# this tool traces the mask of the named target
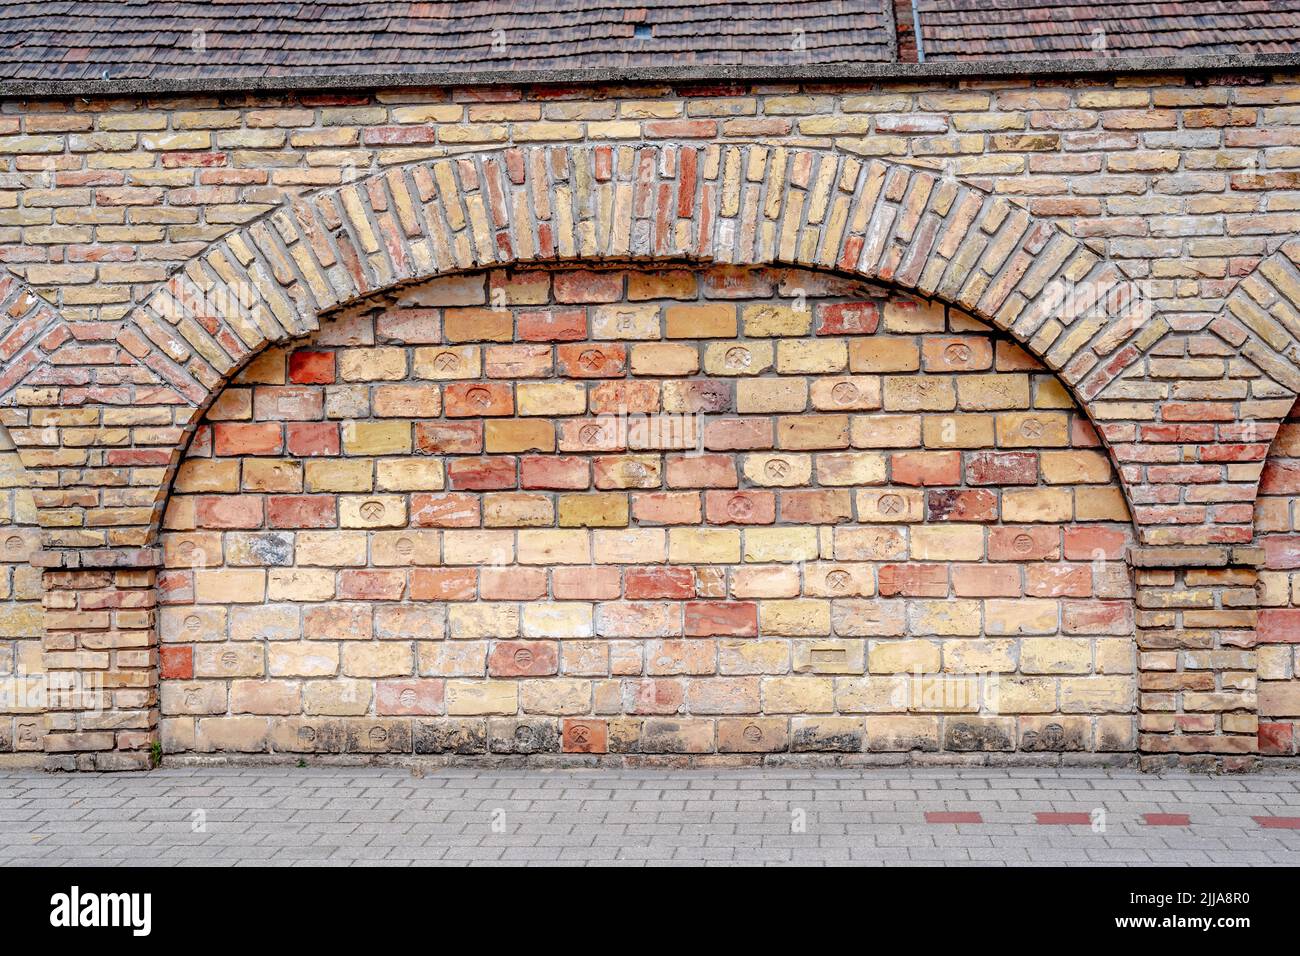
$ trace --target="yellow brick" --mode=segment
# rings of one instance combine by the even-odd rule
[[[411,458],[399,458],[397,459],[381,459],[376,462],[376,489],[383,491],[436,491],[444,488],[443,462],[439,459]]]
[[[867,654],[868,671],[873,674],[889,674],[913,672],[936,673],[940,668],[940,645],[930,641],[916,640],[872,641]]]
[[[740,414],[760,414],[778,412],[788,413],[801,412],[806,408],[808,400],[808,384],[804,378],[759,378],[739,380],[736,384],[736,408]]]
[[[814,340],[782,340],[777,346],[776,369],[781,374],[824,374],[844,371],[847,367],[848,351],[846,342],[842,340]]]
[[[399,495],[370,495],[348,496],[339,497],[339,510],[340,526],[344,528],[373,528],[406,527],[406,498]]]
[[[1073,511],[1073,494],[1070,488],[1036,488],[1032,489],[1005,489],[1002,494],[1002,518],[1008,522],[1065,522],[1071,520]]]
[[[883,382],[883,406],[886,411],[947,411],[955,409],[956,400],[952,376],[929,375],[924,377],[908,376],[886,376]]]
[[[555,564],[588,564],[591,560],[589,536],[586,531],[570,530],[538,530],[519,530],[518,535],[518,561],[522,564],[538,565]]]
[[[629,510],[627,494],[604,493],[563,495],[559,496],[559,523],[561,527],[626,527],[629,519]]]
[[[984,558],[984,529],[981,525],[934,524],[914,527],[911,531],[911,555],[912,560],[935,561],[978,561]]]
[[[798,336],[807,335],[811,331],[812,313],[809,308],[798,309],[791,306],[765,303],[744,306],[742,310],[742,319],[744,334],[749,337],[760,337]]]
[[[1059,609],[1056,601],[1043,599],[1020,598],[1011,600],[993,599],[986,601],[985,614],[985,632],[990,635],[1013,634],[1047,634],[1058,631]],[[1022,644],[1022,670],[1024,670],[1024,648],[1028,642]]]
[[[751,563],[791,561],[813,561],[819,556],[819,544],[818,529],[814,527],[777,527],[773,528],[747,528],[744,532],[744,562]]]
[[[581,414],[586,411],[587,403],[586,385],[579,383],[555,382],[520,382],[516,387],[516,398],[518,414],[524,416],[555,416]]]
[[[399,381],[405,378],[407,373],[406,350],[401,348],[369,346],[362,348],[345,349],[339,352],[337,358],[339,376],[342,381],[355,382],[382,381]]]
[[[642,343],[632,346],[630,364],[633,374],[651,376],[689,375],[697,373],[699,367],[699,352],[695,346],[678,343]]]
[[[738,529],[670,528],[668,535],[669,559],[672,563],[688,564],[697,563],[739,563],[741,553],[741,534]]]
[[[957,376],[956,381],[959,406],[965,410],[994,410],[1027,408],[1030,404],[1029,391],[1029,376],[1022,374],[999,373],[995,374],[964,375]]]
[[[790,600],[770,600],[759,602],[759,623],[760,633],[770,636],[825,636],[831,633],[830,602],[823,600],[794,599]]]
[[[373,421],[350,421],[343,424],[343,449],[346,455],[379,455],[408,454],[412,451],[411,424],[406,421],[381,422]]]
[[[667,338],[734,338],[737,331],[736,305],[728,303],[706,303],[708,304],[670,305],[664,311]]]
[[[1065,452],[1044,451],[1040,457],[1041,468],[1044,480],[1052,484],[1091,484],[1106,483],[1111,480],[1112,471],[1109,459],[1104,452],[1087,450],[1076,450]]]
[[[370,459],[359,458],[355,459],[310,459],[305,462],[305,489],[309,492],[332,492],[369,491],[374,487],[374,462]]]

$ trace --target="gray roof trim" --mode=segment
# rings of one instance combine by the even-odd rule
[[[713,82],[828,82],[986,79],[1000,77],[1066,77],[1128,73],[1266,72],[1300,70],[1300,54],[1271,54],[1263,55],[1204,55],[1165,57],[1105,57],[930,61],[919,63],[834,64],[796,67],[718,66],[463,72],[409,72],[358,74],[320,74],[117,80],[0,81],[0,98],[54,98],[84,96],[100,97],[181,94],[218,94],[486,86],[630,84],[683,84]]]

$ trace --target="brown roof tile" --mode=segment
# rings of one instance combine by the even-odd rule
[[[921,31],[920,47],[925,60],[982,59],[1010,55],[1041,57],[1164,56],[1207,54],[1267,54],[1300,52],[1300,0],[1209,0],[1205,2],[1098,2],[1094,0],[914,0]]]
[[[118,79],[287,76],[296,74],[505,70],[607,67],[830,64],[892,61],[893,28],[889,0],[784,0],[780,3],[718,2],[711,0],[516,0],[512,2],[282,2],[111,0],[36,3],[0,0],[0,79]]]

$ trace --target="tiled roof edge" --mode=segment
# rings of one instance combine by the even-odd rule
[[[879,63],[773,67],[714,66],[446,72],[406,72],[355,74],[311,74],[243,77],[159,78],[108,80],[0,80],[0,98],[308,91],[483,86],[667,83],[674,84],[729,81],[766,82],[830,82],[864,80],[964,79],[1019,76],[1076,76],[1094,74],[1229,71],[1257,72],[1300,68],[1300,54],[1265,54],[1261,55],[1205,55],[1145,57],[1102,57],[927,61],[923,63]]]

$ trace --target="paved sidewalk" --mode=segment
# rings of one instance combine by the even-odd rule
[[[1300,773],[1211,777],[1185,774],[1148,775],[1130,771],[1026,769],[991,770],[873,769],[861,771],[730,770],[715,771],[430,769],[422,778],[398,768],[171,768],[148,774],[61,775],[0,770],[0,865],[139,865],[686,864],[841,864],[1300,865]]]

